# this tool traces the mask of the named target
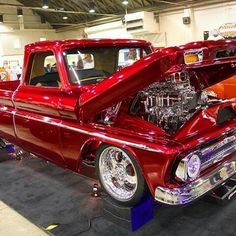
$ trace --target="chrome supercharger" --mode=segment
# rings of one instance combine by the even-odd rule
[[[144,106],[144,114],[145,114],[142,118],[150,122],[155,124],[163,129],[169,133],[174,133],[188,120],[199,110],[204,107],[211,102],[208,95],[205,91],[196,91],[195,87],[191,85],[190,80],[190,75],[188,71],[183,71],[174,73],[167,77],[161,82],[156,82],[152,84],[138,94],[134,100],[131,106],[131,113],[136,113],[135,108]]]

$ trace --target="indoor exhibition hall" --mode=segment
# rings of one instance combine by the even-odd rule
[[[236,236],[236,19],[236,1],[202,0],[0,0],[0,236],[193,236]]]

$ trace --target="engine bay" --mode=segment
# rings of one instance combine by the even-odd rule
[[[169,133],[174,133],[188,120],[198,111],[205,107],[217,99],[209,98],[207,91],[196,91],[195,87],[191,85],[188,72],[185,71],[174,73],[169,76],[163,81],[154,83],[142,91],[137,94],[132,103],[130,109],[130,113],[138,116],[145,120],[155,124],[160,127],[164,130]]]
[[[141,90],[133,96],[131,96],[125,101],[117,103],[101,112],[98,122],[110,126],[115,125],[116,118],[121,110],[122,112],[149,122],[159,127],[165,132],[169,134],[175,134],[179,129],[183,127],[185,123],[204,109],[216,104],[224,102],[223,100],[215,95],[211,90],[207,90],[207,86],[201,83],[196,76],[195,72],[183,71],[179,71],[171,74],[165,78],[157,82],[152,83],[147,87]],[[219,124],[231,119],[235,117],[235,112],[228,106],[225,111],[219,112]],[[221,111],[220,107],[219,111]]]

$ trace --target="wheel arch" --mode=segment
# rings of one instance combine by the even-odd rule
[[[97,152],[102,145],[110,145],[118,147],[124,150],[129,152],[135,159],[139,167],[141,172],[144,177],[146,183],[150,192],[153,193],[154,193],[154,187],[151,182],[149,178],[147,173],[146,173],[144,168],[140,161],[140,156],[137,149],[125,144],[113,141],[102,140],[96,137],[91,137],[90,139],[86,140],[86,141],[82,146],[80,152],[80,158],[78,158],[77,170],[79,170],[81,168],[83,161],[83,156],[85,152],[86,154],[86,150],[92,147],[96,146],[96,150],[93,150],[95,155],[94,156],[94,161],[97,156]],[[94,175],[95,173],[95,167],[94,169]]]
[[[101,145],[110,145],[118,147],[126,151],[127,151],[133,156],[137,163],[144,178],[150,192],[153,192],[153,187],[148,178],[148,177],[145,172],[143,167],[139,160],[139,158],[136,151],[135,152],[135,148],[133,148],[128,145],[123,144],[114,142],[101,142],[101,144],[99,146],[100,149]]]

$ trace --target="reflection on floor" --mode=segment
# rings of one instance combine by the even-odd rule
[[[91,192],[94,181],[88,179],[66,170],[61,169],[44,161],[37,159],[25,159],[21,161],[9,160],[0,163],[0,200],[7,204],[34,224],[46,229],[49,225],[57,225],[50,232],[57,236],[97,235],[116,236],[123,236],[133,235],[138,236],[145,235],[192,235],[235,235],[236,227],[235,221],[236,217],[236,201],[231,202],[225,206],[221,206],[201,200],[187,207],[182,208],[178,207],[173,208],[167,207],[160,207],[155,210],[155,215],[153,220],[149,222],[136,232],[132,233],[106,220],[102,215],[102,199],[91,197]],[[5,157],[0,152],[0,158]],[[29,236],[36,236],[33,233]]]

